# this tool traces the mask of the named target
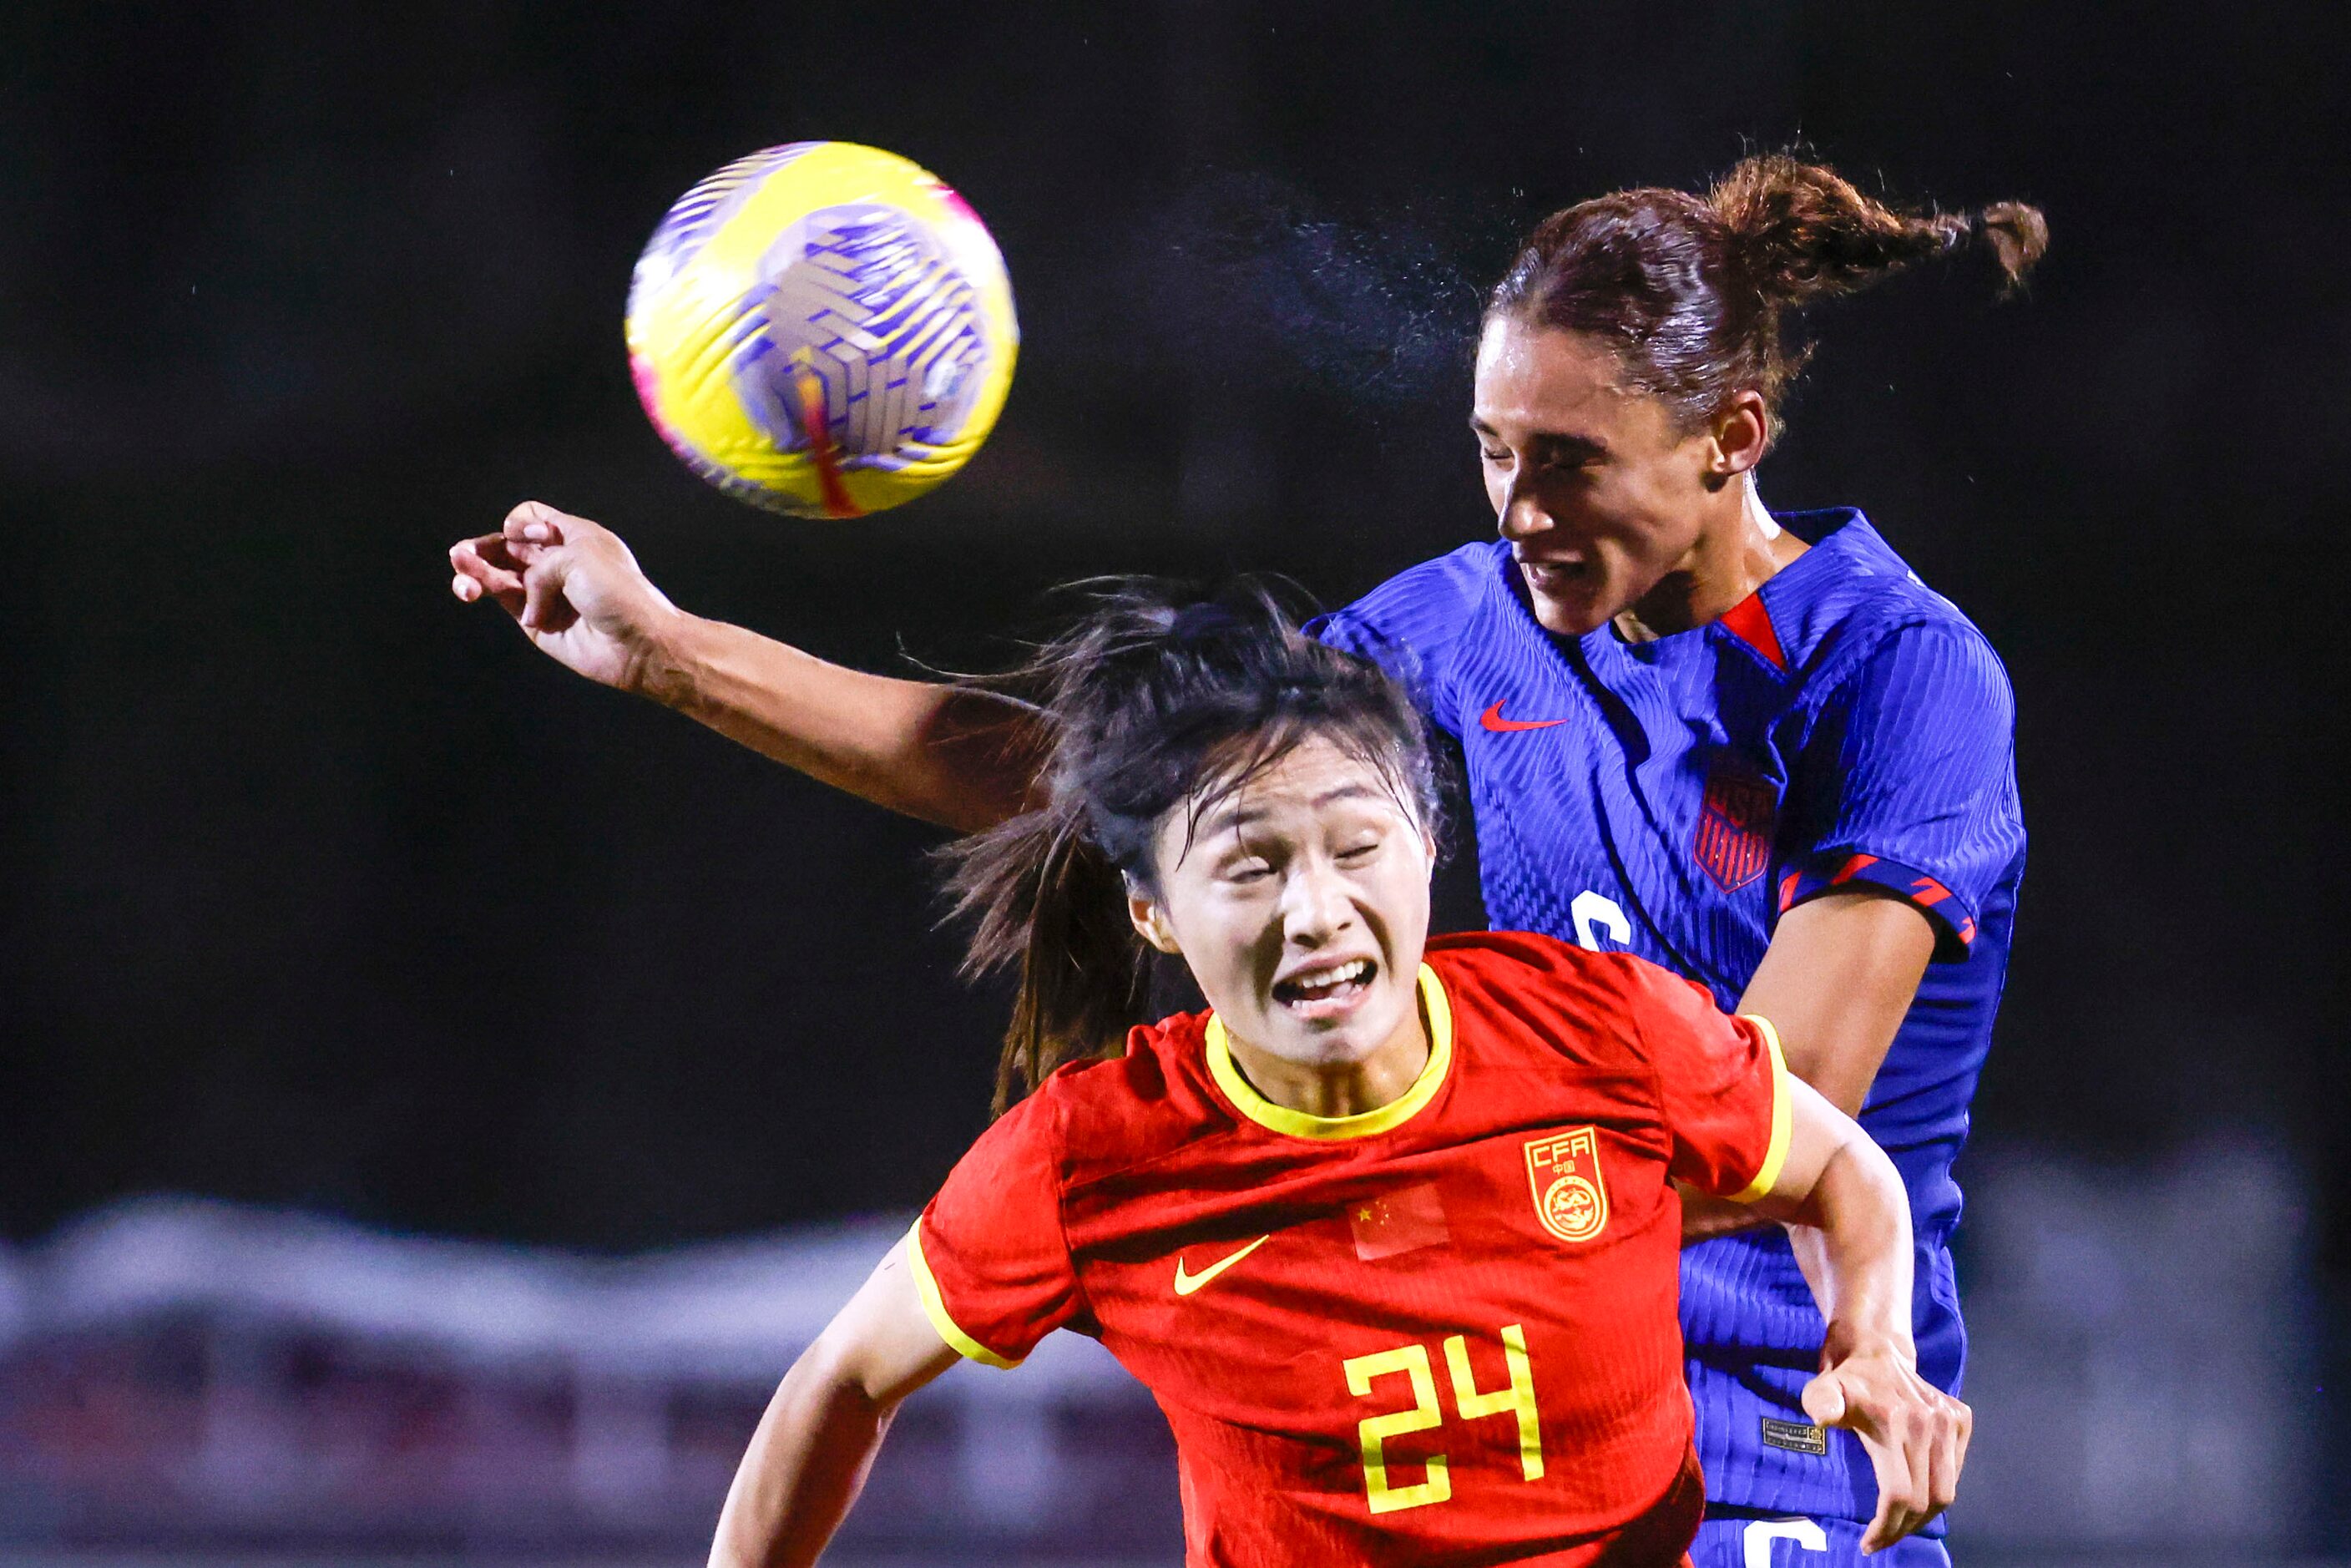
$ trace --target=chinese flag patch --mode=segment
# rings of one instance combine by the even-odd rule
[[[1358,1257],[1367,1262],[1449,1241],[1449,1229],[1436,1186],[1424,1183],[1351,1203],[1346,1209]]]

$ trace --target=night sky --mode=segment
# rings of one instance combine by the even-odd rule
[[[501,615],[449,598],[444,550],[534,496],[611,523],[676,601],[871,668],[999,662],[1054,581],[1102,570],[1283,570],[1333,603],[1490,528],[1464,423],[1477,295],[1543,212],[1625,184],[1702,183],[1746,151],[1799,138],[1874,189],[1965,208],[2011,196],[2044,206],[2053,242],[2029,298],[1997,304],[1990,263],[1964,257],[1813,314],[1820,348],[1761,486],[1777,507],[1854,504],[1986,631],[2015,678],[2031,854],[2009,997],[1976,1119],[1980,1137],[2137,1157],[2210,1128],[2269,1129],[2311,1171],[2334,1268],[2347,1265],[2342,776],[2322,756],[2345,711],[2343,423],[2351,412],[2340,40],[2286,12],[2203,6],[1543,5],[1152,4],[1047,26],[1030,8],[549,7],[466,4],[0,8],[0,1232],[29,1240],[93,1203],[162,1189],[314,1208],[392,1227],[623,1249],[921,1201],[984,1122],[1002,995],[957,982],[923,829],[823,790],[649,704],[592,687],[531,651]],[[900,512],[846,525],[766,517],[703,486],[660,445],[630,390],[619,323],[632,261],[668,203],[711,168],[761,145],[822,137],[885,145],[941,172],[993,227],[1019,294],[1022,362],[999,430],[962,477]]]

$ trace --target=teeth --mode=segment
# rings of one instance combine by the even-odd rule
[[[1372,967],[1370,961],[1359,959],[1307,978],[1297,978],[1290,982],[1301,992],[1319,995],[1335,988],[1342,985],[1368,978]]]

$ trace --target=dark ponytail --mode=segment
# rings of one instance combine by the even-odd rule
[[[1018,991],[998,1061],[992,1109],[997,1114],[1066,1061],[1106,1054],[1135,1024],[1148,1021],[1154,952],[1137,938],[1126,914],[1124,876],[1086,833],[1082,810],[1059,800],[947,847],[955,913],[973,921],[962,970],[969,978],[1009,968],[1018,977]]]
[[[1854,292],[1916,262],[1980,245],[2003,274],[2002,294],[2016,292],[2047,247],[2047,224],[2036,207],[2002,202],[1972,215],[1900,209],[1869,197],[1835,172],[1782,152],[1742,159],[1704,195],[1654,187],[1620,192],[1562,210],[1538,225],[1489,298],[1488,314],[1603,337],[1615,349],[1629,390],[1665,398],[1687,428],[1701,423],[1740,389],[1757,389],[1773,416],[1808,351],[1784,342],[1783,315],[1823,298]]]
[[[1213,602],[1186,602],[1166,585],[1138,579],[1080,585],[1092,594],[1092,612],[1008,674],[978,684],[1038,703],[1050,737],[1042,806],[946,848],[954,915],[971,920],[965,973],[1015,972],[1019,988],[999,1060],[995,1104],[998,1112],[1062,1063],[1116,1053],[1134,1025],[1149,1021],[1155,955],[1134,933],[1127,915],[1128,886],[1154,887],[1154,847],[1171,811],[1185,811],[1186,824],[1310,737],[1322,737],[1375,768],[1433,836],[1439,829],[1439,791],[1419,710],[1380,667],[1305,636],[1270,590],[1246,581]]]

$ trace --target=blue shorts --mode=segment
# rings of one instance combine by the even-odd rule
[[[1950,1568],[1950,1559],[1941,1538],[1913,1535],[1865,1559],[1859,1544],[1865,1524],[1840,1519],[1814,1520],[1793,1517],[1730,1517],[1706,1518],[1688,1551],[1693,1568]]]

